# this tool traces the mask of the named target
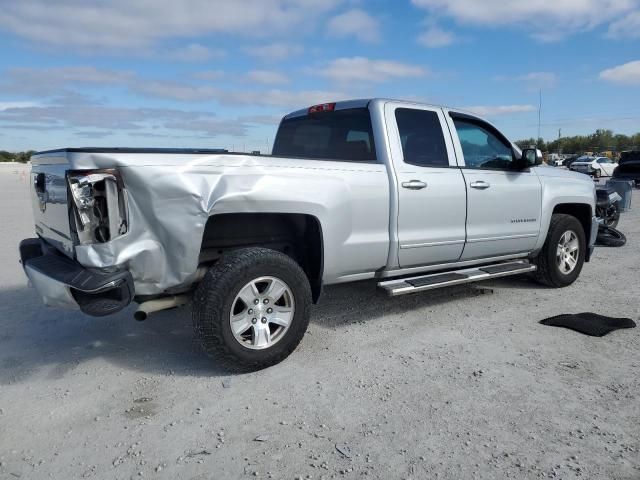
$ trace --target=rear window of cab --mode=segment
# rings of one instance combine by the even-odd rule
[[[281,122],[273,147],[272,155],[276,156],[358,162],[373,162],[377,161],[370,115],[368,108],[353,108],[349,109],[330,111],[324,111],[286,119]]]

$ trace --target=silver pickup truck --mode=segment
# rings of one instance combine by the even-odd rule
[[[115,313],[135,301],[138,305],[135,317],[141,321],[152,312],[192,302],[194,330],[206,352],[230,367],[255,369],[275,364],[290,354],[301,340],[309,322],[311,303],[319,300],[323,286],[375,278],[390,296],[529,272],[545,285],[562,288],[574,282],[592,253],[597,231],[594,184],[588,176],[541,165],[540,152],[535,149],[520,150],[488,122],[459,110],[395,100],[369,99],[317,105],[286,115],[280,124],[271,155],[250,155],[208,150],[70,148],[39,153],[32,158],[31,184],[36,237],[20,244],[21,261],[30,280],[47,305],[78,309],[94,317]]]

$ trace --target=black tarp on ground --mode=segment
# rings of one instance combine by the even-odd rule
[[[561,327],[567,328],[587,335],[601,337],[617,329],[632,328],[636,327],[636,323],[632,320],[628,318],[616,318],[604,316],[588,312],[576,314],[565,314],[552,317],[542,320],[538,323],[545,325]]]

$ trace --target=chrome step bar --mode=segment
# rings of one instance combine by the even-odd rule
[[[386,291],[389,296],[395,296],[440,288],[491,279],[532,272],[536,270],[536,266],[525,260],[517,261],[504,262],[469,268],[418,276],[389,280],[378,283],[378,287]]]

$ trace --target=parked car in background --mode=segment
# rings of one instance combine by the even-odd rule
[[[552,153],[548,155],[547,160],[547,164],[555,167],[562,166],[564,160],[563,156],[557,153]]]
[[[618,164],[613,173],[613,178],[627,180],[633,180],[636,187],[640,187],[640,150],[630,151],[622,152]]]
[[[580,156],[578,155],[573,155],[564,159],[562,165],[563,166],[567,168],[569,168],[573,162],[574,163]]]
[[[570,165],[570,169],[578,172],[587,174],[597,178],[604,176],[612,176],[615,169],[616,165],[612,160],[606,157],[580,157]]]

